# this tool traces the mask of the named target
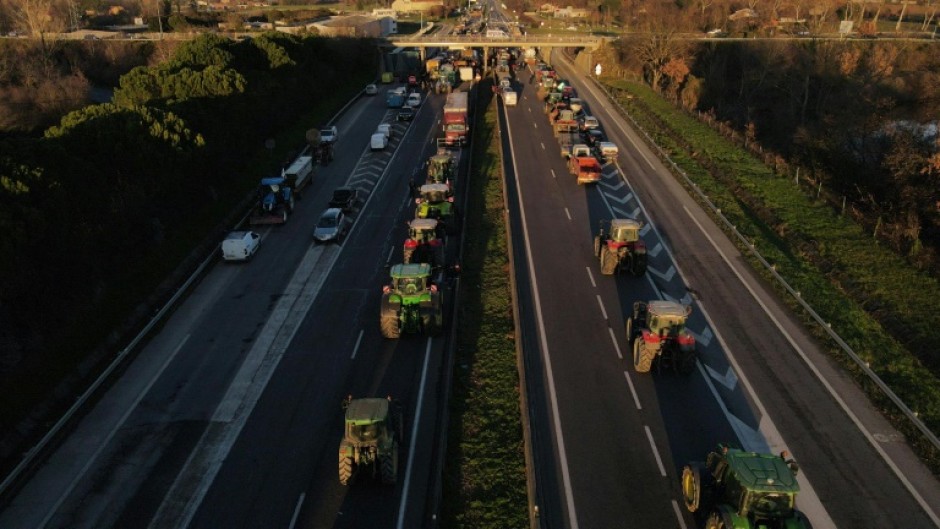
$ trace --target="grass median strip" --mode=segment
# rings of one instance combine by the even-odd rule
[[[464,256],[461,279],[462,289],[453,392],[450,401],[450,421],[441,527],[456,528],[521,528],[528,527],[526,479],[511,291],[509,279],[509,261],[504,217],[496,107],[491,96],[484,95],[477,104],[488,102],[486,113],[480,113],[473,131],[473,163],[468,190]],[[481,92],[488,94],[488,87],[481,87]]]
[[[882,247],[857,225],[837,214],[832,208],[801,190],[789,178],[778,176],[771,169],[706,126],[677,109],[640,83],[618,81],[610,83],[619,102],[754,246],[803,297],[935,433],[940,427],[940,380],[935,376],[940,359],[928,345],[936,342],[940,328],[936,324],[940,306],[940,286],[935,278],[912,268],[901,257]],[[935,472],[940,471],[940,455],[843,353],[783,289],[771,281],[808,324],[808,328],[857,376],[858,381],[915,445]],[[769,274],[753,260],[757,269],[769,279]]]

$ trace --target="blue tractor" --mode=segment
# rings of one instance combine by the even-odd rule
[[[258,190],[258,198],[256,207],[250,218],[250,225],[267,224],[286,224],[289,214],[293,211],[295,198],[293,190],[284,177],[270,177],[261,180]]]

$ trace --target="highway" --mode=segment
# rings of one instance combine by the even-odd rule
[[[530,275],[518,288],[525,318],[523,322],[536,470],[552,465],[548,478],[538,478],[541,527],[617,527],[627,520],[637,527],[694,527],[694,521],[684,511],[677,478],[684,463],[702,458],[720,442],[734,442],[748,449],[777,453],[787,449],[801,465],[799,508],[808,514],[815,527],[897,527],[897,513],[904,513],[904,527],[937,527],[940,498],[936,481],[844,373],[830,361],[746,263],[736,249],[597,90],[563,60],[553,65],[574,84],[620,150],[619,163],[606,165],[601,183],[579,187],[568,173],[527,71],[515,82],[522,95],[518,107],[502,109],[505,151],[513,153],[506,167],[514,212],[512,228],[517,275]],[[698,340],[699,364],[689,378],[671,372],[636,374],[623,327],[635,301],[669,299],[694,306],[688,325]],[[639,218],[648,224],[642,235],[649,249],[650,269],[643,278],[601,276],[591,240],[599,220],[614,217]]]
[[[728,240],[598,90],[563,58],[554,65],[575,87],[621,152],[616,163],[604,165],[601,183],[579,186],[568,172],[527,70],[515,82],[520,104],[499,110],[516,278],[540,528],[691,528],[697,523],[683,508],[678,477],[683,465],[726,441],[773,454],[787,449],[801,465],[799,506],[819,528],[940,527],[940,486],[848,377],[824,353]],[[315,180],[286,226],[262,229],[262,247],[251,262],[236,265],[213,262],[184,300],[0,513],[0,528],[206,527],[403,528],[430,527],[427,499],[432,489],[439,413],[446,397],[440,384],[451,327],[439,339],[416,336],[389,342],[379,335],[379,301],[387,265],[400,259],[406,221],[415,216],[408,181],[432,152],[439,130],[444,96],[429,96],[412,124],[398,123],[384,104],[384,86],[377,97],[359,97],[337,120],[340,133],[335,162],[315,170]],[[337,449],[342,433],[342,398],[391,395],[403,404],[405,425],[396,487],[361,480],[346,488],[337,480]],[[690,376],[669,372],[635,373],[623,325],[635,301],[672,300],[693,306],[688,326],[698,341],[698,364]],[[592,246],[597,224],[614,216],[641,219],[651,262],[644,277],[601,275]],[[313,245],[312,230],[333,189],[347,183],[361,188],[367,199],[354,215],[356,224],[341,245]],[[380,122],[393,122],[388,150],[371,153],[367,140]],[[440,285],[446,299],[453,299],[458,280],[446,279]],[[453,323],[453,307],[447,307],[445,322]],[[452,256],[459,241],[447,242]]]
[[[251,262],[236,264],[215,263],[119,378],[0,515],[0,528],[205,527],[417,527],[423,523],[438,406],[442,400],[438,386],[448,333],[434,340],[418,336],[391,341],[381,338],[378,320],[381,289],[388,280],[386,263],[400,258],[408,220],[415,216],[408,180],[434,150],[444,96],[431,96],[420,108],[413,123],[395,122],[395,112],[385,108],[384,85],[377,97],[361,97],[340,117],[335,162],[315,169],[314,182],[286,225],[262,229],[262,248]],[[397,487],[384,487],[365,479],[346,488],[337,481],[337,449],[343,433],[342,398],[390,395],[402,403],[405,417]],[[341,246],[312,244],[313,227],[334,188],[347,183],[359,187],[368,199],[359,206],[354,227]],[[390,148],[376,153],[368,149],[369,137],[381,121],[393,123]],[[452,296],[453,279],[440,284],[446,299]],[[451,255],[458,245],[453,236],[448,245]]]

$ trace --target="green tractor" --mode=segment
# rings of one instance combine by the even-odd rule
[[[427,183],[447,184],[452,191],[452,186],[456,176],[456,164],[455,158],[444,149],[439,149],[437,153],[428,160],[428,164]]]
[[[640,237],[639,233],[643,225],[639,221],[631,219],[611,219],[609,223],[609,230],[605,230],[603,221],[594,240],[594,249],[595,257],[599,258],[602,275],[612,275],[626,270],[635,276],[642,276],[647,271],[647,251],[645,243]]]
[[[443,267],[445,258],[444,253],[445,237],[442,231],[442,225],[435,219],[413,219],[409,224],[409,235],[403,246],[403,260],[405,264],[412,263],[429,263],[434,270]]]
[[[686,320],[691,312],[692,307],[669,301],[656,300],[648,302],[634,302],[633,315],[626,320],[626,337],[632,349],[635,371],[641,373],[649,372],[655,359],[659,370],[663,368],[672,368],[682,374],[689,374],[694,370],[696,363],[695,339],[685,327]]]
[[[433,283],[431,276],[432,269],[429,263],[396,264],[390,269],[391,283],[383,288],[380,317],[381,333],[387,339],[398,339],[402,333],[422,333],[433,336],[439,335],[443,326],[442,294]]]
[[[370,468],[372,478],[379,478],[383,484],[396,484],[398,469],[398,450],[403,428],[401,408],[389,398],[370,398],[354,399],[350,396],[343,401],[345,413],[345,425],[344,436],[339,447],[339,480],[342,485],[347,485],[354,476],[364,469]]]
[[[447,184],[437,183],[429,183],[421,186],[418,190],[418,197],[414,199],[417,205],[415,214],[415,218],[433,218],[439,220],[445,227],[449,235],[458,232],[458,220],[457,209],[451,189]]]
[[[686,508],[700,518],[704,518],[706,529],[811,529],[811,524],[804,514],[794,507],[799,488],[796,478],[798,465],[783,451],[779,456],[745,451],[719,443],[717,450],[710,452],[705,463],[693,462],[684,467],[681,480],[682,494]]]

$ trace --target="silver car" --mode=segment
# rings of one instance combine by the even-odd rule
[[[329,208],[322,213],[314,231],[314,239],[315,243],[320,243],[333,242],[340,243],[348,229],[348,220],[340,208]]]

